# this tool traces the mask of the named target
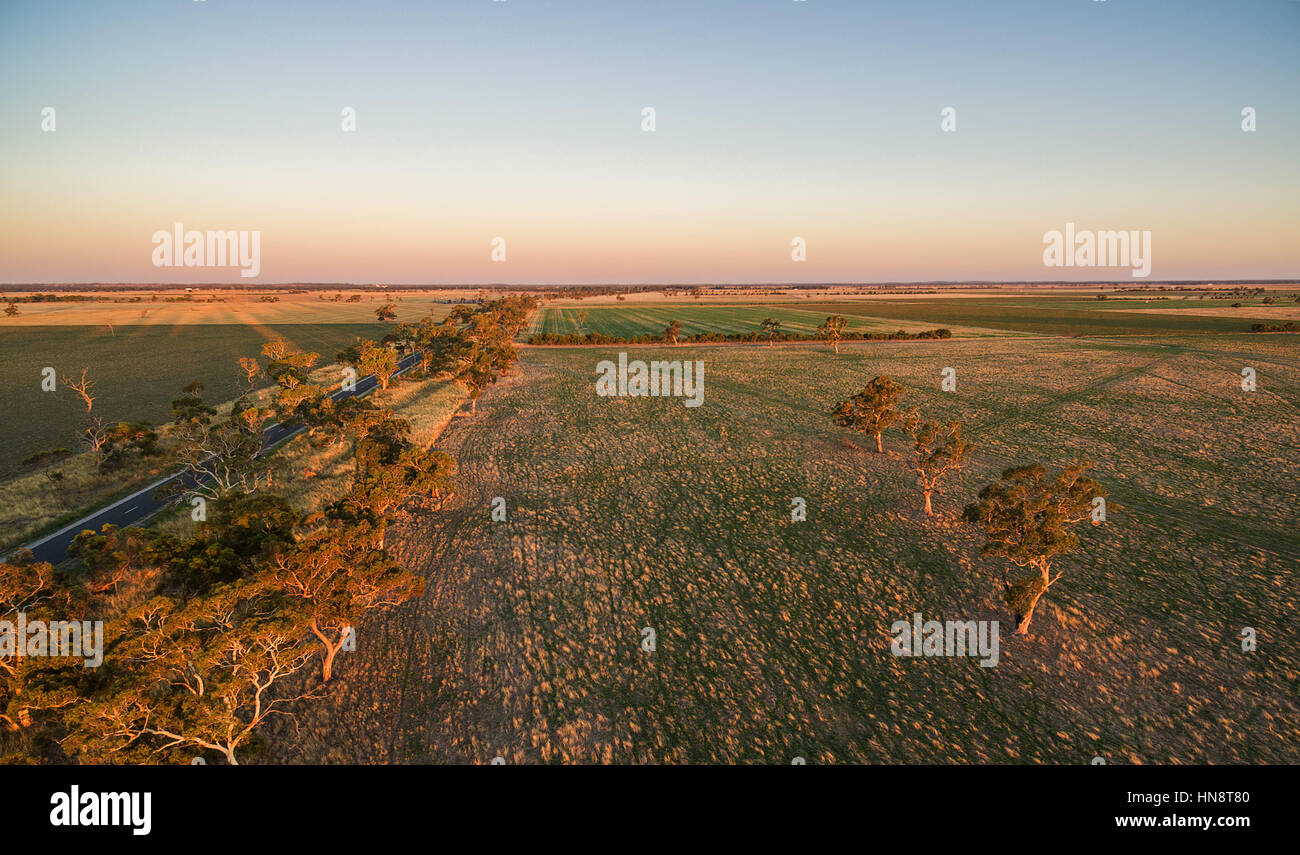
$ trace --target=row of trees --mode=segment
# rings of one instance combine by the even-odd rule
[[[1004,599],[1016,617],[1017,634],[1026,634],[1038,602],[1065,571],[1056,569],[1055,559],[1079,547],[1079,540],[1072,528],[1090,517],[1096,524],[1095,501],[1108,495],[1102,486],[1085,474],[1089,464],[1070,465],[1053,475],[1042,463],[1006,468],[997,480],[982,488],[975,501],[965,506],[961,519],[980,528],[985,538],[980,554],[1002,559],[1001,583]],[[965,439],[961,421],[941,423],[924,417],[916,408],[904,412],[899,405],[906,389],[887,376],[875,376],[861,392],[839,403],[832,414],[837,424],[874,437],[877,453],[883,453],[882,433],[897,423],[911,440],[909,469],[915,475],[923,497],[925,515],[933,516],[932,495],[940,491],[942,480],[965,467],[976,447]]]
[[[419,353],[422,374],[448,374],[467,386],[471,403],[471,413],[476,414],[477,399],[519,356],[513,341],[537,306],[537,299],[530,295],[510,295],[473,306],[461,305],[456,307],[439,323],[428,317],[417,323],[400,325],[385,340],[404,353]]]
[[[0,619],[104,621],[103,664],[89,669],[79,659],[0,653],[0,759],[22,762],[185,762],[204,751],[233,762],[262,739],[266,722],[327,691],[339,653],[356,640],[356,627],[367,613],[408,601],[422,592],[423,580],[402,568],[385,550],[387,529],[396,512],[420,498],[424,507],[438,508],[453,489],[455,463],[447,454],[412,443],[409,423],[363,397],[337,398],[310,373],[319,356],[275,340],[263,347],[264,366],[251,357],[239,361],[248,392],[220,411],[203,400],[201,384],[190,384],[174,402],[169,439],[188,476],[182,486],[197,524],[189,536],[109,525],[79,534],[69,552],[79,566],[66,571],[24,556],[0,566]],[[466,379],[480,391],[508,368],[515,355],[508,343],[527,317],[529,306],[510,298],[458,311],[444,321],[403,325],[383,343],[361,341],[339,356],[362,370],[378,364],[384,387],[395,373],[380,352],[418,351],[422,372]],[[350,448],[354,474],[344,495],[305,514],[271,489],[271,464],[262,456],[263,430],[271,419],[306,426],[307,442]],[[262,375],[274,382],[269,403],[259,404],[251,393]]]

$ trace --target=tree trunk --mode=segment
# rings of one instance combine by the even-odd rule
[[[875,435],[877,450],[878,453],[883,453],[882,440],[882,436],[881,432],[877,432]]]
[[[833,345],[834,353],[838,355],[838,342],[837,340],[833,342]]]
[[[927,489],[923,491],[924,493],[924,511],[927,516],[932,516],[933,514],[931,499],[932,491]]]
[[[476,410],[477,398],[471,398],[471,415],[474,416],[476,415]]]
[[[319,627],[314,617],[309,626],[321,643],[325,651],[322,674],[324,682],[328,682],[332,676],[332,668],[335,657],[341,648],[345,638],[346,628],[340,632],[340,636],[336,644],[331,644]]]
[[[1018,616],[1019,622],[1015,635],[1028,636],[1028,627],[1032,618],[1035,608],[1043,592],[1041,592],[1032,599],[1026,614],[1022,616]]]
[[[1019,622],[1015,635],[1028,636],[1028,628],[1037,604],[1049,588],[1049,566],[1044,564],[1039,568],[1042,575],[1043,586],[1032,598],[1024,615],[1016,615]]]
[[[339,647],[331,647],[327,646],[327,652],[323,664],[323,681],[328,682],[332,676],[332,669],[333,663],[339,649]]]

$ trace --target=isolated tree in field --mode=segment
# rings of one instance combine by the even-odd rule
[[[1064,571],[1053,572],[1053,562],[1058,556],[1073,551],[1079,544],[1078,537],[1069,529],[1092,515],[1094,498],[1106,496],[1106,492],[1096,481],[1084,475],[1087,464],[1070,465],[1053,478],[1041,463],[1004,470],[999,479],[981,490],[976,501],[965,508],[963,519],[978,526],[987,536],[980,554],[1003,558],[1014,566],[1032,571],[1028,576],[1012,580],[1003,570],[1002,579],[1005,599],[1018,620],[1017,634],[1026,634],[1037,603]]]
[[[251,391],[255,384],[256,379],[260,372],[260,366],[258,362],[255,358],[247,357],[240,357],[239,362],[240,370],[243,372],[247,389]]]
[[[403,603],[423,593],[424,580],[405,570],[374,545],[373,526],[367,522],[354,522],[321,529],[304,537],[289,551],[277,558],[272,568],[261,577],[263,583],[283,594],[288,613],[305,627],[322,648],[322,676],[325,682],[331,680],[334,661],[352,629],[366,612]]]
[[[73,390],[82,401],[85,406],[88,415],[92,412],[95,399],[93,392],[94,382],[89,376],[89,369],[84,367],[78,379],[66,376],[62,378],[64,385]]]
[[[838,404],[833,414],[837,424],[875,436],[878,453],[883,453],[882,432],[898,420],[899,414],[896,407],[905,389],[886,376],[877,376],[870,381],[863,391]]]
[[[20,311],[16,305],[13,302],[9,302],[6,307],[5,314],[10,317],[15,317],[19,315]]]
[[[923,418],[914,410],[904,417],[903,428],[913,439],[913,457],[910,467],[917,475],[924,498],[924,511],[927,516],[933,515],[932,504],[932,494],[939,490],[939,483],[948,473],[962,470],[975,447],[963,438],[962,425],[958,420],[943,424]]]
[[[833,315],[827,317],[823,324],[818,327],[818,334],[832,346],[835,353],[838,354],[838,345],[848,322],[841,316]]]
[[[578,333],[582,334],[588,314],[587,309],[579,309],[575,311],[575,327]]]
[[[678,344],[678,338],[682,330],[682,325],[680,321],[676,320],[671,320],[663,333],[664,340],[674,345]]]
[[[377,320],[381,322],[395,320],[397,316],[395,309],[395,304],[391,303],[386,303],[375,310]]]
[[[767,336],[769,342],[769,346],[773,345],[776,336],[779,334],[781,325],[780,321],[773,318],[766,318],[761,323],[761,329],[763,334]]]

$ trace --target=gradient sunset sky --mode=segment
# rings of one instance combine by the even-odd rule
[[[1044,268],[1042,234],[1072,221],[1081,229],[1150,229],[1154,280],[1294,277],[1300,274],[1300,5],[1292,0],[889,2],[815,0],[323,2],[144,0],[132,2],[0,2],[0,282],[245,282],[471,283],[848,282],[951,280],[1128,279],[1126,271]],[[151,235],[177,222],[189,228],[261,230],[261,276],[241,281],[237,269],[155,268]],[[807,239],[807,263],[790,260],[795,235]],[[507,262],[490,261],[490,241],[506,238]],[[940,130],[942,108],[957,109],[957,132]],[[1241,110],[1256,109],[1258,131],[1242,132]],[[356,108],[357,131],[340,129],[342,108]],[[41,131],[44,107],[56,108],[57,131]],[[656,110],[656,131],[641,130],[644,107]]]

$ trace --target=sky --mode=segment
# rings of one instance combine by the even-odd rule
[[[1054,229],[1150,231],[1152,279],[1297,278],[1300,268],[1300,6],[1296,0],[1026,0],[1022,2],[822,0],[427,0],[423,2],[256,2],[175,0],[0,2],[0,282],[485,283],[667,283],[1100,280],[1129,279],[1128,268],[1045,267],[1044,235]],[[260,271],[250,280],[235,267],[155,267],[154,233],[188,229],[260,232]],[[1242,130],[1245,107],[1255,110],[1255,131]],[[802,238],[807,260],[793,260],[794,238]],[[355,110],[355,131],[343,130],[345,108]],[[947,107],[955,109],[955,131],[941,125]],[[504,260],[493,260],[495,238],[504,239]],[[654,130],[645,130],[644,109],[654,109]]]

